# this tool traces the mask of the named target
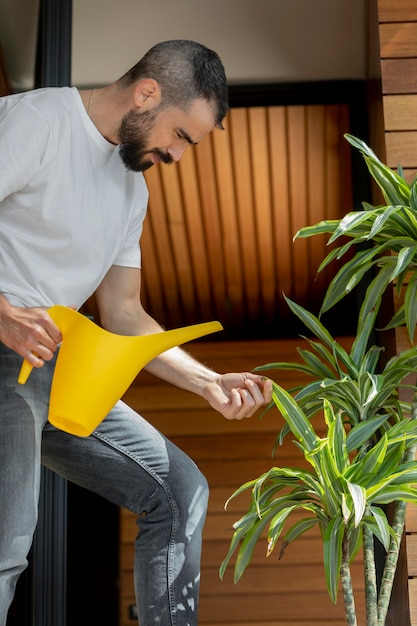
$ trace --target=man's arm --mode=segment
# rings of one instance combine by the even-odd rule
[[[241,373],[218,374],[194,359],[182,349],[178,347],[166,351],[149,363],[146,369],[162,379],[205,398],[211,406],[228,419],[240,419],[251,416],[263,405],[271,401],[272,383],[261,376],[247,372]],[[140,298],[141,280],[141,273],[139,269],[113,266],[109,271],[96,292],[97,303],[99,308],[101,325],[111,332],[127,335],[139,335],[155,333],[163,330],[159,324],[143,310]]]

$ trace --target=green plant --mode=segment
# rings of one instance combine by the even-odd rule
[[[413,346],[388,360],[384,366],[381,362],[381,347],[372,344],[380,307],[386,289],[395,282],[397,295],[404,289],[404,302],[385,328],[392,328],[405,324],[412,343],[417,316],[417,183],[408,184],[400,173],[394,172],[379,160],[366,144],[347,134],[346,139],[363,154],[370,173],[380,187],[387,206],[374,207],[364,202],[363,210],[350,213],[340,220],[325,221],[300,230],[296,237],[309,237],[323,232],[330,234],[329,244],[343,236],[349,240],[331,251],[320,266],[320,271],[335,259],[340,260],[355,244],[359,249],[340,269],[329,285],[321,309],[321,315],[347,294],[366,276],[372,275],[358,317],[357,331],[349,352],[340,345],[318,318],[287,298],[288,306],[309,330],[309,337],[304,337],[309,349],[297,349],[302,362],[267,364],[256,369],[296,369],[308,374],[312,380],[306,386],[287,391],[274,382],[272,403],[284,417],[285,425],[277,437],[277,446],[289,431],[296,438],[295,442],[308,463],[309,469],[272,467],[269,472],[241,486],[232,496],[251,491],[251,502],[247,513],[234,524],[234,531],[229,550],[220,568],[221,578],[235,553],[234,580],[238,581],[249,564],[257,541],[266,534],[268,556],[282,538],[281,553],[293,541],[316,524],[321,530],[326,581],[330,597],[335,603],[340,583],[343,591],[347,625],[357,625],[354,592],[350,575],[350,563],[362,546],[364,562],[367,626],[384,626],[386,618],[404,525],[406,502],[417,503],[417,464],[414,460],[417,442],[417,398],[411,403],[401,400],[400,393],[410,372],[417,372],[417,347]],[[382,543],[387,553],[381,586],[377,590],[374,548],[374,536]],[[311,417],[323,411],[326,436],[319,436],[313,427]],[[395,502],[392,520],[387,520],[384,505]],[[291,525],[290,516],[301,509],[304,517]]]

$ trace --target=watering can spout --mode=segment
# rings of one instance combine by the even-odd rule
[[[156,333],[150,335],[136,336],[117,335],[104,330],[86,317],[70,308],[58,305],[50,308],[48,312],[61,331],[63,339],[57,358],[52,382],[49,407],[49,421],[54,425],[72,434],[80,436],[88,436],[95,429],[125,392],[143,367],[161,353],[173,347],[222,329],[221,323],[214,321]],[[25,384],[33,367],[25,359],[22,364],[18,380],[19,384]]]

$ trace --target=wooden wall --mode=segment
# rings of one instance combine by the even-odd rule
[[[270,411],[261,419],[255,417],[242,421],[228,421],[212,410],[198,397],[166,385],[142,371],[137,382],[126,394],[126,400],[191,456],[207,476],[211,490],[208,516],[204,533],[202,563],[200,626],[325,626],[341,626],[345,623],[342,597],[334,606],[327,595],[322,564],[322,543],[317,531],[313,531],[290,546],[280,561],[277,554],[265,558],[266,542],[258,545],[253,561],[238,584],[233,585],[231,568],[222,583],[219,578],[218,568],[227,551],[232,532],[231,527],[248,505],[248,497],[242,496],[225,511],[224,503],[237,487],[247,480],[254,478],[275,465],[304,466],[304,460],[289,438],[273,460],[271,455],[277,433],[282,422],[277,410]],[[212,343],[196,342],[189,346],[190,352],[219,371],[246,370],[271,361],[296,359],[297,340]],[[121,513],[121,577],[120,626],[128,626],[136,623],[134,619],[129,619],[129,608],[135,604],[132,580],[133,554],[132,544],[137,532],[134,515],[124,510]],[[363,623],[363,577],[361,561],[357,561],[353,568],[353,575],[358,595],[359,623]],[[280,383],[288,388],[303,381],[302,375],[282,372],[279,377]]]
[[[351,149],[342,135],[350,130],[349,104],[343,103],[278,106],[254,106],[231,109],[225,123],[226,132],[214,131],[196,147],[187,151],[179,163],[167,167],[153,168],[145,173],[150,194],[148,214],[141,241],[143,260],[143,301],[148,311],[167,328],[214,318],[223,323],[228,338],[237,339],[247,334],[247,325],[251,326],[251,334],[261,338],[285,334],[290,317],[282,292],[311,310],[317,310],[330,274],[326,270],[316,278],[316,271],[326,252],[325,237],[291,242],[298,228],[325,218],[340,217],[352,208]]]
[[[413,0],[378,0],[381,71],[385,136],[387,162],[390,167],[396,168],[399,162],[407,171],[407,175],[410,180],[417,170],[417,3]]]
[[[387,163],[394,169],[400,164],[404,169],[406,178],[411,182],[417,170],[417,3],[413,0],[378,0],[378,15],[381,79],[383,110],[384,135]],[[410,505],[407,512],[406,563],[408,570],[408,579],[411,625],[417,625],[417,516],[416,507]],[[397,334],[397,350],[407,345],[407,340],[404,333],[401,329]]]

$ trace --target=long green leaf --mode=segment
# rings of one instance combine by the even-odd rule
[[[321,314],[329,310],[344,297],[349,293],[360,283],[363,278],[373,267],[378,262],[377,251],[376,247],[370,251],[363,251],[356,254],[355,257],[343,265],[331,281],[327,290],[320,309]]]
[[[328,592],[332,601],[336,604],[340,577],[340,571],[342,559],[342,546],[345,528],[342,517],[335,517],[329,521],[325,531],[323,539],[324,563],[326,581]]]
[[[306,238],[320,234],[333,233],[335,229],[339,223],[339,220],[323,220],[316,224],[310,226],[306,226],[298,230],[293,239],[302,238]]]
[[[409,338],[411,343],[413,343],[414,339],[415,330],[417,321],[417,273],[415,272],[413,276],[409,281],[405,294],[404,299],[404,311],[407,329]]]
[[[344,348],[342,348],[319,320],[318,318],[308,311],[285,296],[284,297],[287,303],[292,312],[297,316],[314,335],[324,343],[336,354],[338,358],[347,368],[350,374],[357,377],[358,370],[354,363]]]
[[[394,485],[392,486],[388,485],[382,489],[382,488],[370,496],[368,496],[368,500],[371,500],[375,504],[389,504],[395,501],[402,500],[410,503],[417,504],[417,489],[410,487],[398,487]]]
[[[340,221],[335,231],[329,240],[329,244],[333,243],[338,237],[343,236],[349,234],[353,230],[359,225],[368,220],[373,218],[377,212],[377,209],[373,209],[369,211],[359,211],[351,212],[345,215]]]
[[[393,205],[404,204],[408,204],[410,196],[410,189],[405,180],[398,175],[386,165],[381,162],[372,150],[368,147],[366,143],[350,134],[343,135],[351,145],[360,151],[364,155],[365,161],[371,174],[379,186],[388,204]]]
[[[366,490],[362,486],[348,481],[347,486],[353,502],[355,515],[354,516],[354,524],[356,528],[362,520],[365,510],[367,502],[366,501]]]
[[[377,525],[380,531],[379,538],[386,551],[388,551],[390,539],[390,526],[388,522],[387,518],[383,510],[379,507],[374,506],[370,506],[369,509],[370,512],[374,518]]]
[[[314,518],[305,518],[298,521],[289,529],[283,537],[283,543],[289,544],[295,540],[300,536],[313,527],[319,524],[319,518],[318,517]]]
[[[236,560],[234,574],[234,582],[237,583],[240,579],[251,560],[253,552],[258,540],[272,519],[276,514],[276,510],[271,510],[267,516],[257,520],[246,534],[239,548]],[[286,510],[288,515],[290,514],[294,507],[290,507]]]
[[[308,419],[290,394],[274,382],[272,395],[274,402],[293,433],[301,443],[303,443],[308,451],[312,450],[317,445],[317,436]]]
[[[395,267],[392,272],[391,277],[391,282],[402,272],[409,269],[410,264],[414,258],[416,254],[417,249],[417,245],[406,247],[400,250],[397,257],[397,262]]]
[[[346,443],[347,451],[352,452],[360,448],[369,440],[373,437],[373,436],[386,421],[389,416],[387,415],[382,415],[364,422],[360,422],[351,429],[347,436]]]

